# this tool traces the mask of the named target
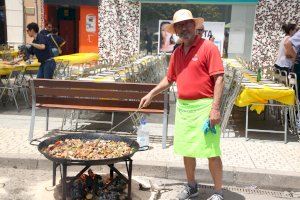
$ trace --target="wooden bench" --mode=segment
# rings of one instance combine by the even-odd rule
[[[46,130],[48,130],[49,114],[49,109],[61,109],[84,110],[88,110],[108,112],[133,112],[138,111],[140,99],[156,86],[155,84],[135,83],[113,83],[81,81],[44,79],[31,79],[30,84],[32,96],[32,112],[29,138],[30,142],[33,138],[36,108],[42,108],[46,109]],[[168,125],[169,103],[169,94],[167,90],[165,92],[156,96],[148,107],[140,110],[141,113],[150,113],[163,114],[163,125],[162,142],[163,148],[166,148],[166,144]]]

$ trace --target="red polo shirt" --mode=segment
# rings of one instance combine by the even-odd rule
[[[188,53],[184,56],[184,50],[183,45],[179,46],[174,52],[171,57],[167,74],[168,81],[171,82],[176,81],[178,90],[178,97],[181,99],[188,99],[193,100],[197,99],[213,97],[214,86],[214,82],[213,75],[224,73],[224,70],[221,58],[220,53],[216,45],[215,45],[210,41],[203,39],[196,35],[195,41],[190,48]]]

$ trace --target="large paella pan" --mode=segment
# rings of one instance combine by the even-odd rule
[[[134,153],[138,151],[139,147],[138,143],[136,141],[129,138],[120,136],[102,133],[78,133],[80,134],[75,134],[59,135],[49,138],[41,142],[38,146],[38,150],[48,159],[54,162],[64,164],[72,164],[72,163],[88,165],[105,165],[112,164],[118,162],[123,161],[133,156]]]

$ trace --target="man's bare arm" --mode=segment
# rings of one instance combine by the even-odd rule
[[[221,119],[220,107],[221,103],[221,99],[224,86],[223,75],[224,74],[216,74],[218,75],[214,75],[215,86],[214,87],[214,94],[212,108],[210,114],[210,120],[212,128],[215,125],[220,123]]]
[[[154,97],[158,94],[167,89],[172,85],[172,82],[169,82],[167,78],[167,76],[165,76],[157,86],[150,91],[147,95],[142,98],[140,103],[139,108],[143,108],[148,106],[151,102],[151,101],[153,98]]]
[[[290,40],[286,40],[284,44],[286,57],[290,58],[294,60],[296,59],[297,54],[293,47],[293,46]]]

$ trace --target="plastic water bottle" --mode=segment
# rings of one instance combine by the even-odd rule
[[[147,150],[149,147],[149,131],[147,129],[146,124],[146,120],[143,116],[140,121],[140,125],[137,132],[137,142],[138,142],[140,146],[140,150]]]

